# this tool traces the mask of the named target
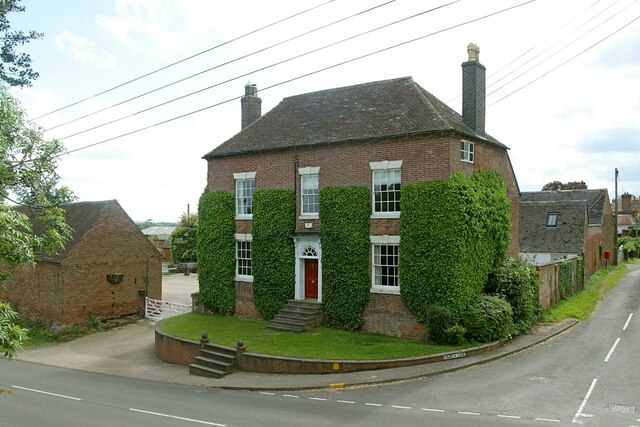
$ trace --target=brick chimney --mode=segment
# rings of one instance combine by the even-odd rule
[[[620,196],[621,200],[620,209],[622,211],[631,211],[632,209],[631,203],[632,199],[632,195],[629,193],[625,193]]]
[[[481,132],[485,132],[485,111],[486,107],[485,94],[486,93],[485,74],[486,69],[479,61],[479,46],[475,44],[471,43],[467,46],[468,58],[467,62],[462,63],[463,93],[462,117],[465,124],[474,131]]]
[[[241,124],[243,130],[261,116],[261,99],[257,95],[257,86],[248,82],[245,86],[245,95],[241,99]]]

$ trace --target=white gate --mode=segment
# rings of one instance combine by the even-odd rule
[[[189,304],[184,304],[152,299],[147,297],[145,300],[145,317],[155,320],[160,320],[180,314],[187,313],[192,311],[192,306]]]

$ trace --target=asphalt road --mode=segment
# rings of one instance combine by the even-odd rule
[[[0,386],[16,394],[0,394],[0,426],[175,426],[216,425],[245,427],[252,426],[396,426],[503,426],[552,425],[629,426],[640,425],[640,391],[637,367],[640,342],[640,266],[631,266],[632,270],[609,295],[592,318],[549,342],[506,358],[465,370],[424,379],[385,385],[339,390],[323,390],[275,393],[231,391],[172,385],[57,368],[16,361],[0,361]]]

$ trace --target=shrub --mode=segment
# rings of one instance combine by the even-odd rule
[[[330,326],[345,329],[358,329],[364,321],[362,313],[369,297],[369,263],[370,241],[369,235],[371,210],[370,191],[363,187],[327,187],[320,190],[320,207],[321,231],[323,296],[325,312]]]
[[[427,308],[427,312],[426,325],[428,329],[428,340],[433,343],[438,344],[445,344],[447,340],[447,331],[453,324],[451,312],[449,308],[442,306],[432,305]]]
[[[230,314],[234,313],[236,296],[235,287],[235,225],[234,198],[232,194],[225,192],[209,192],[205,190],[199,201],[199,228],[197,237],[198,261],[199,300],[209,309],[220,314]]]
[[[465,336],[467,332],[466,328],[460,325],[453,325],[446,330],[445,335],[445,340],[444,344],[452,345],[456,346],[462,344],[465,340]]]
[[[461,317],[461,324],[466,328],[467,332],[465,337],[470,341],[481,342],[491,342],[505,339],[511,334],[513,330],[512,309],[508,302],[502,298],[496,296],[482,295],[469,305]]]
[[[485,293],[500,296],[506,299],[513,309],[514,334],[518,335],[530,329],[539,315],[541,309],[539,303],[539,289],[541,282],[536,267],[521,257],[504,259],[491,274],[485,287]]]

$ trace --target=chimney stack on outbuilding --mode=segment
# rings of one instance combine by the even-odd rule
[[[479,61],[479,46],[475,44],[471,43],[467,47],[468,57],[468,61],[462,63],[463,79],[463,95],[462,116],[464,124],[476,132],[485,132],[486,86],[486,80],[485,75],[486,69]]]
[[[241,121],[242,129],[244,129],[256,120],[261,117],[261,99],[257,95],[257,86],[248,82],[245,86],[245,95],[241,99]]]

